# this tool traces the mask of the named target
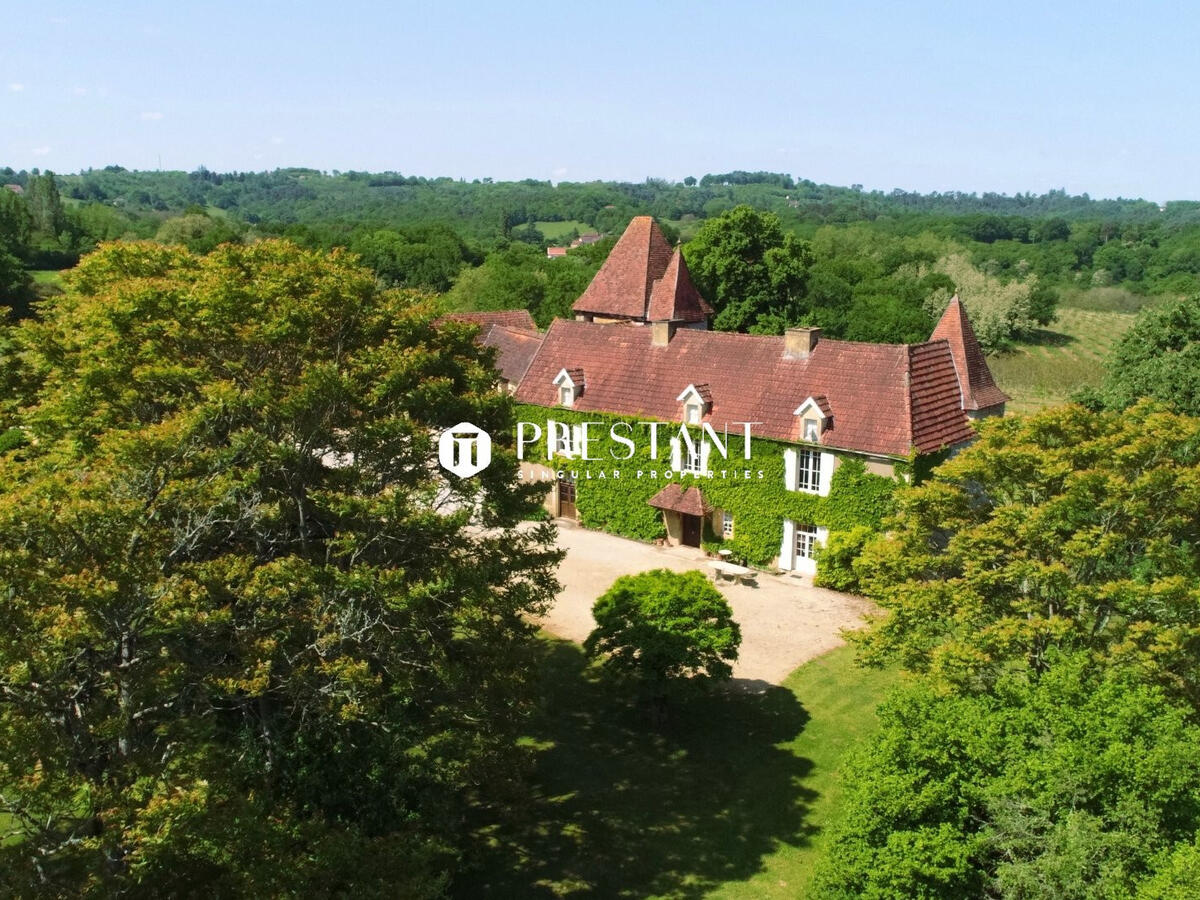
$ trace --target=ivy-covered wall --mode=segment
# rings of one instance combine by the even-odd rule
[[[587,462],[557,458],[552,462],[545,458],[545,436],[536,449],[527,445],[525,459],[577,474],[576,504],[582,525],[649,542],[665,536],[661,513],[646,502],[672,480],[685,485],[696,484],[713,507],[730,511],[734,518],[734,537],[723,544],[752,564],[766,567],[779,553],[784,518],[840,531],[862,524],[876,529],[890,509],[899,480],[868,473],[862,461],[845,455],[833,474],[828,497],[785,490],[783,452],[788,444],[756,437],[752,439],[752,460],[744,461],[741,435],[729,434],[727,460],[712,449],[707,467],[715,474],[712,478],[673,474],[669,480],[662,477],[670,468],[669,438],[678,435],[679,423],[665,423],[659,430],[659,460],[650,457],[648,428],[636,427],[632,435],[636,449],[631,459],[612,459],[610,448],[620,457],[629,452],[627,447],[609,439],[610,423],[633,420],[600,413],[517,405],[517,419],[543,425],[548,418],[571,425],[586,421],[605,423],[589,429],[589,455],[599,459]],[[692,428],[693,440],[699,440],[699,428]],[[610,477],[613,469],[619,470],[619,477]],[[706,528],[706,540],[715,540]],[[596,477],[601,470],[609,477]]]

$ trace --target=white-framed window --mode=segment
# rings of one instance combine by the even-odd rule
[[[815,558],[815,549],[817,545],[817,527],[803,524],[795,524],[795,556],[796,560],[805,559],[811,560]]]
[[[726,509],[722,515],[722,535],[723,539],[731,539],[734,535],[734,521],[732,513]]]
[[[820,424],[816,420],[810,419],[804,419],[803,438],[806,441],[815,443],[819,441],[820,433]]]
[[[703,462],[702,443],[697,441],[689,451],[685,444],[684,451],[684,455],[681,460],[681,472],[696,474],[701,474],[703,471]]]
[[[559,400],[561,405],[565,407],[572,407],[575,396],[575,391],[573,386],[565,384],[559,387]]]
[[[798,490],[815,493],[819,492],[821,484],[821,452],[816,450],[801,448],[797,454],[797,486]]]
[[[696,403],[688,403],[685,407],[685,422],[689,425],[700,425],[702,416],[702,408],[700,404]]]
[[[557,453],[566,456],[573,456],[575,452],[572,439],[572,429],[568,427],[561,427],[556,436],[556,440],[555,445]]]

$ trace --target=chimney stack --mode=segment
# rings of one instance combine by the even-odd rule
[[[806,359],[810,356],[818,342],[821,334],[821,329],[817,327],[797,327],[787,329],[785,333],[785,340],[784,357],[790,359]]]
[[[650,323],[652,335],[652,346],[667,346],[673,336],[676,329],[676,323],[663,320]]]

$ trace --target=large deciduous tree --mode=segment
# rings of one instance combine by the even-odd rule
[[[1079,654],[1060,658],[1044,678],[1032,678],[1028,672],[1008,672],[989,690],[948,695],[923,679],[903,688],[881,708],[882,731],[855,755],[846,772],[847,799],[823,863],[818,895],[831,898],[928,898],[999,897],[1013,900],[1134,897],[1138,886],[1156,874],[1170,880],[1178,861],[1170,857],[1192,848],[1200,818],[1200,730],[1188,708],[1170,699],[1130,668],[1102,668]]]
[[[515,529],[536,505],[534,489],[518,485],[515,456],[504,444],[512,413],[468,327],[432,325],[432,308],[417,296],[379,290],[375,277],[339,253],[325,255],[278,242],[222,246],[205,257],[154,244],[113,244],[84,259],[41,321],[14,328],[2,378],[13,390],[5,411],[28,439],[0,457],[0,883],[5,893],[59,895],[427,895],[438,891],[457,851],[464,803],[512,771],[512,740],[527,703],[528,614],[542,610],[554,587],[548,528]],[[496,436],[493,464],[476,478],[442,480],[436,466],[436,432],[465,418]]]
[[[1179,411],[1192,415],[1200,415],[1200,294],[1176,301],[1162,308],[1151,308],[1142,312],[1133,326],[1120,340],[1111,353],[1103,383],[1094,395],[1100,404],[1111,409],[1120,409],[1130,405],[1143,396],[1171,402]]]
[[[1047,667],[1047,652],[1082,649],[1146,661],[1194,701],[1200,702],[1200,682],[1193,663],[1200,639],[1200,419],[1183,417],[1147,401],[1120,413],[1095,414],[1075,405],[985,423],[976,445],[937,468],[934,479],[898,496],[899,514],[888,537],[868,545],[856,566],[867,591],[888,613],[860,639],[869,659],[896,657],[910,669],[933,672],[955,684],[984,682],[1016,663],[1038,673]]]
[[[672,682],[691,677],[729,680],[742,637],[727,600],[697,571],[681,573],[658,569],[621,577],[594,604],[593,615],[598,625],[584,643],[589,654],[603,657],[607,666],[638,679],[652,701],[660,706]]]
[[[1200,824],[1199,680],[1195,663],[1200,644],[1200,423],[1147,400],[1120,412],[1092,413],[1078,405],[986,422],[975,445],[939,467],[931,480],[898,495],[898,513],[887,536],[869,544],[854,565],[867,594],[886,611],[866,634],[856,637],[867,661],[899,660],[915,677],[883,708],[883,729],[866,746],[846,781],[852,786],[825,865],[824,894],[835,897],[995,897],[1021,898],[1170,896],[1172,887],[1196,882],[1186,874]]]
[[[786,325],[799,323],[806,313],[805,285],[813,259],[810,245],[785,231],[778,216],[742,204],[706,222],[684,249],[689,268],[715,311],[714,327],[721,330],[779,332]]]

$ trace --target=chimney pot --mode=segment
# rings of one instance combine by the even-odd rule
[[[796,327],[787,329],[785,333],[785,340],[784,357],[790,359],[808,359],[820,339],[821,331],[820,327]]]

